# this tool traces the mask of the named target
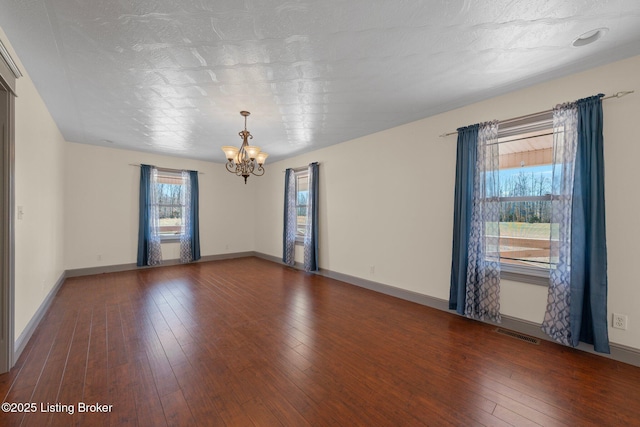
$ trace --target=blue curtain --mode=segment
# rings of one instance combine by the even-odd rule
[[[139,201],[139,232],[138,241],[137,266],[144,266],[147,264],[148,254],[148,243],[150,239],[150,228],[149,211],[148,207],[150,203],[150,194],[149,196],[151,177],[151,166],[147,165],[141,165]]]
[[[295,207],[296,201],[296,192],[295,175],[293,169],[286,169],[285,174],[284,209],[283,243],[283,262],[288,265],[295,265],[296,224],[297,222]]]
[[[582,341],[593,345],[597,352],[609,353],[607,310],[607,261],[604,194],[603,120],[601,101],[602,94],[558,106],[554,110],[554,167],[552,201],[552,222],[558,226],[558,261],[551,271],[548,299],[542,330],[555,340],[565,345],[576,346]]]
[[[201,259],[199,232],[199,194],[198,171],[189,171],[191,184],[191,199],[190,210],[192,218],[191,236],[192,242],[192,260],[195,261]]]
[[[472,208],[473,204],[474,174],[477,157],[477,147],[479,124],[458,129],[456,170],[454,204],[453,248],[452,253],[452,261],[450,283],[449,309],[454,310],[459,314],[464,315],[466,293],[466,285],[468,258],[468,241],[471,228]]]
[[[139,230],[138,243],[137,266],[156,265],[161,264],[162,260],[160,238],[158,234],[158,207],[156,199],[155,185],[157,174],[155,167],[148,165],[141,165],[139,205]]]
[[[198,171],[182,171],[183,184],[185,188],[183,192],[185,199],[183,202],[186,206],[184,222],[184,232],[181,236],[180,241],[181,247],[180,254],[181,262],[186,263],[196,261],[201,258],[200,251],[199,228],[199,200]]]
[[[577,101],[578,119],[578,139],[576,157],[572,206],[571,271],[571,335],[574,347],[581,341],[594,345],[595,351],[609,353],[607,310],[607,260],[604,193],[603,117],[600,94]]]
[[[318,162],[309,164],[309,189],[307,215],[306,231],[304,241],[304,267],[305,271],[317,271],[319,267],[318,262],[318,168]]]

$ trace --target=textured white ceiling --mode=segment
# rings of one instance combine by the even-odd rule
[[[254,135],[253,143],[270,154],[269,162],[362,136],[556,77],[640,53],[640,0],[510,1],[312,0],[0,0],[0,22],[67,141],[110,146],[223,162],[221,145],[240,145],[238,133],[244,125],[239,110],[250,110],[248,128]],[[571,47],[571,41],[584,32],[606,26],[609,33],[596,43],[580,48]]]

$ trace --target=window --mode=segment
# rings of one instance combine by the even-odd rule
[[[179,238],[185,231],[185,225],[184,220],[186,217],[185,212],[187,208],[185,201],[185,192],[184,185],[181,173],[158,169],[156,190],[159,212],[159,232],[160,236],[163,240]]]
[[[291,168],[285,170],[284,200],[283,243],[283,262],[288,265],[295,266],[295,259],[296,245],[304,245],[304,271],[318,271],[318,265],[318,162],[309,163],[308,168],[295,170]]]
[[[309,177],[308,170],[305,170],[295,173],[296,193],[296,203],[295,207],[296,213],[296,242],[303,242],[306,233],[307,215],[309,191]]]
[[[553,228],[551,222],[551,200],[553,149],[553,127],[551,116],[533,123],[522,124],[501,129],[499,134],[500,230],[500,260],[504,278],[542,284],[546,284],[551,263],[557,260],[557,252],[554,259],[550,237]]]
[[[140,197],[137,266],[157,265],[162,263],[162,252],[161,241],[180,242],[180,262],[185,263],[200,260],[199,225],[199,188],[197,171],[177,171],[157,168],[151,165],[140,164]]]

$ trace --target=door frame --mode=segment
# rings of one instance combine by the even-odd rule
[[[8,372],[13,365],[14,341],[14,330],[13,326],[14,318],[13,290],[14,284],[14,235],[13,212],[14,199],[13,188],[13,175],[14,149],[11,136],[13,129],[11,125],[13,96],[0,81],[0,129],[1,133],[0,138],[1,147],[0,158],[0,198],[1,202],[0,215],[0,314],[0,373]]]
[[[0,133],[0,279],[0,373],[8,372],[15,365],[15,358],[14,347],[15,343],[14,334],[15,310],[14,306],[15,290],[15,221],[14,215],[15,209],[15,113],[16,79],[23,76],[0,39]]]

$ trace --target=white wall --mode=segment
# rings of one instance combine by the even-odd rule
[[[256,181],[250,178],[246,186],[243,179],[227,172],[222,164],[152,154],[134,151],[72,143],[68,143],[66,156],[65,199],[65,269],[72,269],[135,263],[137,254],[139,189],[140,168],[132,165],[150,164],[160,167],[199,171],[200,216],[201,256],[250,251],[254,250],[255,197]],[[179,259],[179,243],[164,243],[163,248],[163,259]]]
[[[64,193],[63,167],[65,142],[24,67],[10,45],[4,32],[0,29],[0,38],[24,75],[16,81],[15,117],[15,199],[16,210],[15,233],[15,314],[14,335],[18,338],[64,271],[63,260],[63,246],[64,238],[63,229]],[[17,206],[23,207],[23,219],[17,219]]]
[[[635,89],[638,93],[620,99],[604,101],[605,133],[606,188],[609,276],[609,311],[629,315],[628,331],[610,329],[610,341],[640,349],[640,286],[635,267],[639,253],[640,229],[635,215],[640,209],[636,178],[633,172],[640,154],[640,144],[636,130],[640,107],[640,56],[519,91],[273,164],[269,168],[278,172],[266,174],[258,182],[258,202],[261,210],[256,231],[256,251],[280,257],[282,252],[283,170],[288,167],[299,167],[314,161],[320,162],[320,225],[319,260],[321,268],[370,280],[442,299],[448,299],[451,258],[456,137],[440,138],[439,134],[452,131],[459,127],[494,119],[505,119],[550,109],[556,104],[581,98],[601,92],[606,94]],[[542,322],[546,301],[546,287],[503,281],[501,303],[503,314],[538,323]],[[354,165],[363,166],[355,172]]]

